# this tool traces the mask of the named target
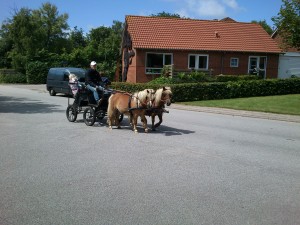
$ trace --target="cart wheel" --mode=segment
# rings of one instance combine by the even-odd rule
[[[77,117],[77,112],[76,107],[72,106],[74,105],[69,105],[66,110],[66,115],[69,122],[72,122],[76,121]]]
[[[91,126],[95,123],[96,119],[95,112],[91,107],[89,107],[85,109],[83,115],[83,119],[85,123],[87,126]]]
[[[101,110],[96,112],[96,116],[98,120],[102,120],[105,116],[105,112]]]

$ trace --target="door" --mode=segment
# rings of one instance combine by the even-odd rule
[[[262,78],[266,78],[266,71],[267,57],[263,56],[250,56],[249,58],[248,73],[251,74],[257,75],[261,77]]]

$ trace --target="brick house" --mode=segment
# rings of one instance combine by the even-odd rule
[[[276,43],[265,31],[260,25],[251,23],[241,23],[228,18],[221,20],[199,20],[175,18],[135,16],[126,16],[122,43],[123,51],[123,76],[127,73],[127,81],[134,83],[142,83],[147,82],[159,76],[164,65],[173,65],[174,70],[181,71],[189,71],[196,70],[208,72],[214,75],[222,74],[233,75],[238,75],[251,74],[255,73],[255,68],[260,68],[260,73],[266,78],[277,78],[278,74],[278,61],[281,50]]]

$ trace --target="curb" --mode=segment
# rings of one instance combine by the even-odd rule
[[[210,113],[219,114],[235,116],[247,117],[264,119],[275,120],[300,123],[300,116],[292,115],[278,114],[261,112],[253,111],[238,110],[222,108],[209,107],[193,106],[177,104],[170,104],[172,105],[168,107],[171,109],[186,110],[192,111]]]

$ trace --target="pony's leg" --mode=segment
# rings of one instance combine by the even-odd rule
[[[128,116],[131,128],[132,126],[133,128],[133,114],[131,112],[129,116]]]
[[[119,130],[120,129],[121,129],[119,118],[120,114],[118,110],[117,109],[114,117],[115,119],[115,124]]]
[[[157,115],[159,119],[159,121],[156,125],[155,123],[155,127],[156,129],[159,125],[160,127],[160,123],[161,124],[163,120],[162,119],[162,114],[164,113],[160,112],[162,113],[158,113]]]
[[[136,133],[138,133],[137,127],[137,123],[138,115],[136,114],[132,114],[134,115],[130,117],[132,117],[133,131]]]
[[[108,115],[107,121],[109,129],[112,129],[112,119],[111,115]]]
[[[152,113],[151,117],[152,121],[152,126],[151,127],[154,132],[156,130],[154,125],[155,121],[155,118],[156,114]]]
[[[146,115],[141,115],[141,121],[143,122],[143,126],[145,130],[146,133],[148,133],[147,120],[145,116]]]

